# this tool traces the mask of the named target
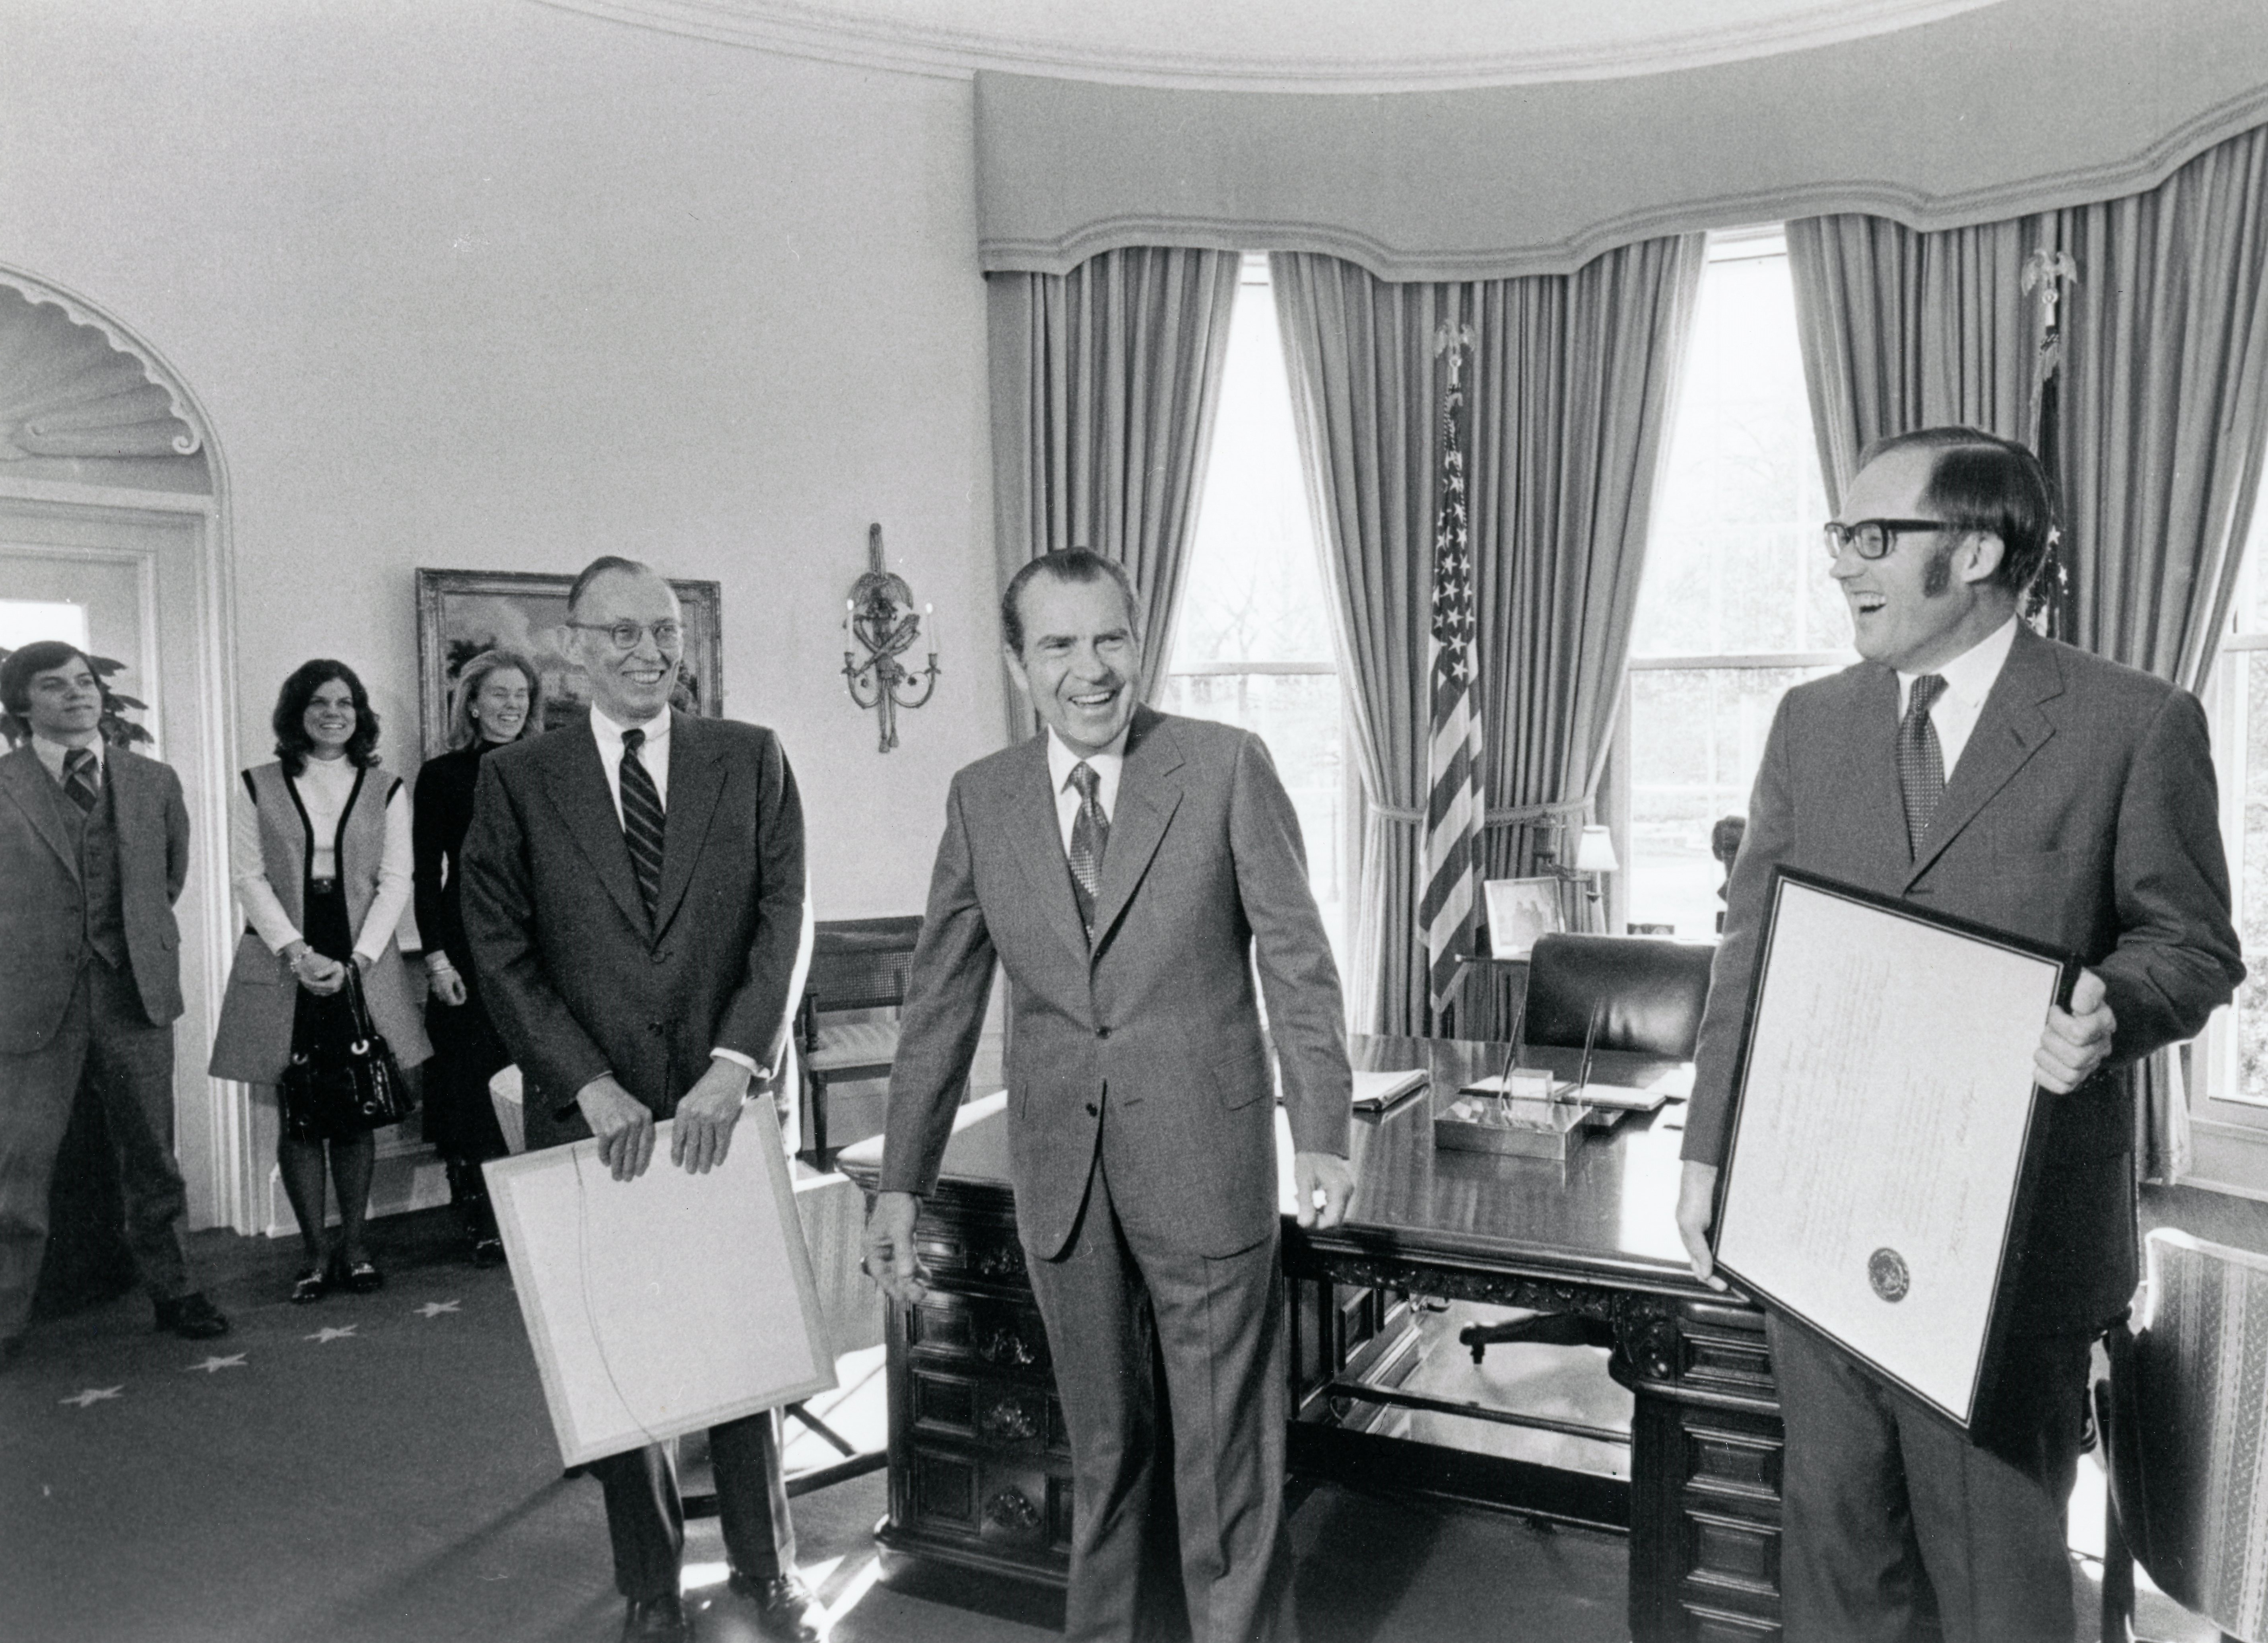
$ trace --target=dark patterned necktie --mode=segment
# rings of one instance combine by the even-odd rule
[[[621,807],[625,838],[640,894],[650,919],[653,917],[658,902],[664,859],[665,814],[659,791],[639,753],[646,736],[642,729],[632,728],[623,732],[620,778]]]
[[[1906,820],[1911,857],[1918,855],[1947,784],[1941,747],[1929,710],[1947,687],[1941,676],[1926,674],[1913,680],[1908,709],[1900,724],[1897,742],[1898,768]]]
[[[1071,771],[1070,781],[1080,795],[1080,804],[1072,829],[1068,858],[1083,924],[1092,932],[1099,891],[1101,869],[1107,847],[1110,825],[1099,800],[1100,775],[1084,760]]]
[[[83,813],[91,814],[99,803],[99,781],[97,760],[92,750],[76,747],[66,753],[64,762],[64,791]]]

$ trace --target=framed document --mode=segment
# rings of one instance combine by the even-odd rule
[[[761,1099],[745,1108],[725,1163],[696,1176],[668,1161],[672,1122],[658,1124],[653,1162],[637,1180],[617,1183],[600,1159],[594,1139],[494,1160],[483,1166],[563,1462],[570,1466],[806,1397],[836,1385],[833,1359],[770,1102]]]
[[[1561,901],[1561,880],[1547,877],[1484,880],[1491,955],[1499,959],[1528,958],[1539,936],[1565,930]]]
[[[2002,1301],[2013,1229],[2022,1223],[2035,1183],[2029,1142],[2037,1101],[2033,1059],[2050,1006],[2067,1005],[2080,962],[2069,954],[1784,867],[1772,880],[1736,1078],[1731,1147],[1719,1183],[1715,1241],[1718,1262],[1744,1286],[1970,1432],[1992,1404],[1996,1360],[2011,1308]]]

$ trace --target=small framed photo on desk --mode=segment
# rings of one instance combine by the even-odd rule
[[[1554,876],[1484,880],[1491,957],[1498,959],[1526,959],[1540,935],[1565,931],[1565,923],[1561,899],[1561,880]]]

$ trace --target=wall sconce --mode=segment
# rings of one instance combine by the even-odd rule
[[[932,697],[939,672],[932,606],[914,611],[911,590],[903,578],[884,568],[881,524],[873,522],[869,530],[869,569],[858,578],[845,605],[843,673],[852,701],[860,708],[875,710],[880,717],[879,751],[886,753],[898,746],[896,711],[920,708]],[[925,622],[931,623],[926,668],[921,673],[909,672],[898,659],[913,646]],[[859,661],[855,646],[864,648],[865,659]],[[906,694],[918,685],[918,695]]]
[[[1608,827],[1595,823],[1582,827],[1572,870],[1586,880],[1586,890],[1590,907],[1590,923],[1603,929],[1603,919],[1599,909],[1602,898],[1601,875],[1618,871],[1619,866]]]

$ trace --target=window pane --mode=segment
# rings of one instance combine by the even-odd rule
[[[74,603],[0,598],[0,648],[12,650],[42,640],[62,641],[83,651],[88,646],[86,607]]]
[[[1299,814],[1313,889],[1343,968],[1349,781],[1334,645],[1320,556],[1300,460],[1288,380],[1264,258],[1248,259],[1232,322],[1220,403],[1160,707],[1167,711],[1233,723],[1257,733],[1266,744]],[[1294,674],[1189,671],[1287,664],[1324,669]]]
[[[1248,274],[1233,312],[1215,434],[1174,635],[1172,667],[1235,661],[1331,663],[1334,653],[1323,585],[1298,451],[1290,394],[1273,298],[1263,271],[1258,280]]]
[[[1652,527],[1632,653],[1653,656],[1837,650],[1849,645],[1848,618],[1829,578],[1818,528],[1827,513],[1798,346],[1792,283],[1785,254],[1714,259],[1704,271],[1667,472]]]
[[[1329,925],[1336,926],[1348,878],[1342,858],[1346,782],[1338,680],[1335,674],[1238,674],[1172,675],[1161,707],[1169,712],[1228,722],[1250,730],[1263,740],[1298,813],[1308,861],[1310,882]]]
[[[2242,747],[2242,834],[2235,850],[2237,923],[2249,975],[2235,998],[2239,1062],[2238,1088],[2212,1090],[2213,1098],[2268,1107],[2268,652],[2235,652],[2224,665],[2239,668],[2240,725],[2223,728],[2238,732],[2242,740],[2224,740],[2222,745]]]
[[[1631,811],[1629,915],[1631,921],[1673,925],[1681,937],[1712,934],[1724,871],[1711,854],[1711,829],[1723,816],[1745,814],[1764,744],[1780,696],[1788,687],[1830,669],[1737,668],[1642,669],[1631,674]]]

